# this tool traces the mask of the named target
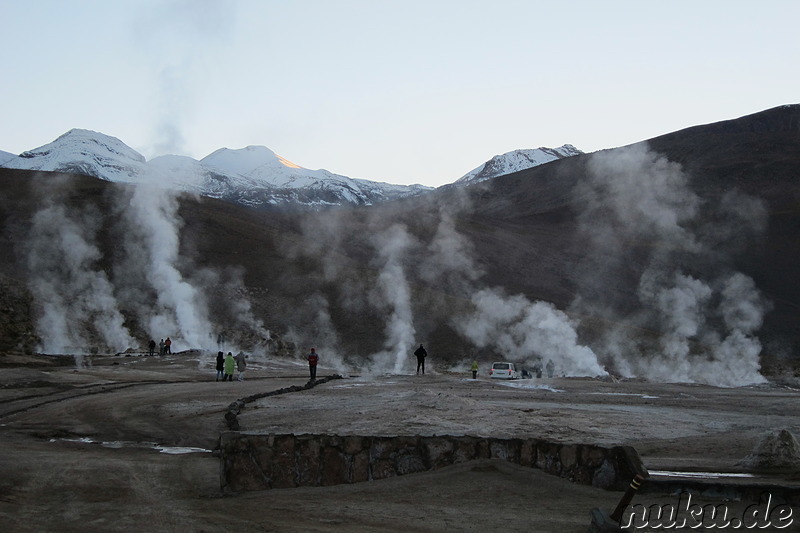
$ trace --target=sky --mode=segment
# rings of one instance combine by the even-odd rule
[[[261,145],[304,167],[377,181],[435,186],[453,182],[493,156],[518,149],[572,145],[585,152],[623,146],[691,126],[735,118],[785,104],[800,103],[800,3],[795,0],[544,1],[515,0],[0,0],[0,150],[17,153],[47,144],[72,128],[90,129],[115,137],[148,158],[172,153],[200,159],[218,149]]]

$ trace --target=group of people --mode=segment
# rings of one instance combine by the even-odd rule
[[[246,368],[246,355],[241,351],[234,357],[231,351],[224,355],[222,351],[219,351],[216,358],[216,381],[232,381],[235,371],[238,370],[238,381],[243,381]]]
[[[219,350],[216,359],[216,377],[215,381],[233,381],[233,375],[238,369],[238,381],[243,381],[247,365],[246,360],[246,355],[241,351],[234,357],[231,351],[226,354]],[[320,357],[316,353],[315,348],[311,348],[310,352],[306,358],[309,364],[310,376],[310,380],[314,381],[316,378],[316,368]]]
[[[241,351],[234,357],[231,351],[224,355],[223,351],[218,351],[216,359],[216,381],[233,381],[233,375],[238,369],[238,381],[243,381],[246,368],[246,355]],[[306,357],[309,367],[310,381],[316,381],[316,372],[319,361],[319,357],[315,348],[311,348]],[[427,356],[427,352],[421,343],[419,347],[414,353],[418,360],[417,371],[417,375],[421,371],[425,374],[425,367],[424,363]]]
[[[247,365],[246,360],[247,356],[241,351],[235,356],[230,352],[224,355],[223,351],[219,351],[216,358],[216,381],[233,381],[233,375],[238,369],[238,381],[243,381]],[[310,352],[306,356],[309,368],[310,381],[315,381],[317,368],[319,361],[319,356],[315,348],[310,348]],[[425,359],[429,354],[421,343],[414,353],[417,360],[416,374],[425,374]],[[470,368],[473,379],[477,379],[478,367],[478,362],[474,360]],[[554,366],[552,361],[548,361],[546,367],[548,377],[553,377]],[[533,370],[537,377],[542,378],[542,367],[537,363]],[[164,349],[168,350],[171,343],[169,336],[166,341],[162,341],[162,355]],[[155,343],[151,340],[151,356],[153,351]]]
[[[162,356],[166,354],[172,354],[171,348],[172,342],[169,336],[165,339],[161,339],[160,343],[158,344],[159,348],[159,356]],[[155,353],[156,343],[153,339],[151,339],[148,346],[149,350],[149,355],[154,357]]]

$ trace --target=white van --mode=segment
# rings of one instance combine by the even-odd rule
[[[494,362],[489,372],[490,378],[503,379],[518,379],[519,377],[515,364],[510,362]]]

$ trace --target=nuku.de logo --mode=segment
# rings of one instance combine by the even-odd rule
[[[732,513],[727,504],[712,504],[700,505],[692,502],[692,494],[683,491],[679,496],[677,505],[669,504],[655,504],[648,506],[642,504],[628,505],[620,523],[621,527],[636,530],[652,529],[653,530],[714,528],[755,529],[763,530],[768,528],[783,529],[793,525],[793,509],[786,503],[775,503],[771,494],[766,492],[760,495],[759,502],[746,506],[740,514]]]

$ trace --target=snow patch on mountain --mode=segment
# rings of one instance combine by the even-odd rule
[[[569,144],[556,148],[550,148],[542,147],[534,149],[526,149],[516,150],[500,155],[495,156],[485,163],[469,172],[457,180],[455,184],[467,185],[481,182],[499,176],[516,172],[564,158],[582,154],[580,150]]]
[[[17,157],[17,155],[9,152],[7,152],[0,150],[0,166],[4,166],[6,162],[7,162]]]

